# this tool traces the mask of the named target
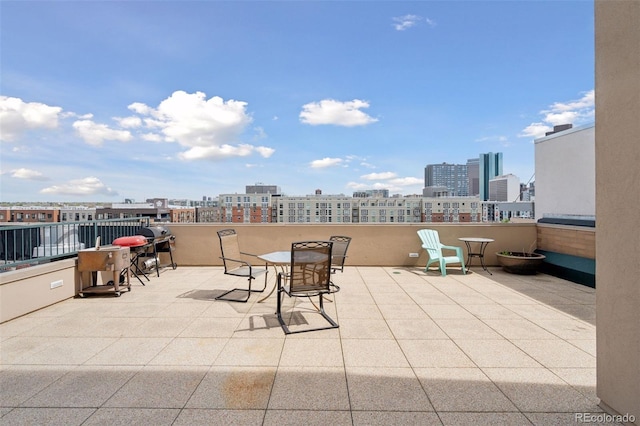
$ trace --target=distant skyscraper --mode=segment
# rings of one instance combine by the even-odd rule
[[[478,196],[480,192],[479,177],[479,158],[473,158],[467,160],[467,169],[469,184],[468,183],[469,192],[469,196]]]
[[[489,181],[494,178],[503,174],[503,153],[491,153],[481,154],[479,156],[479,199],[486,202],[489,198]]]
[[[443,164],[430,164],[425,167],[425,188],[432,187],[444,187],[448,189],[450,196],[469,196],[469,186],[467,169],[467,165],[442,163]]]

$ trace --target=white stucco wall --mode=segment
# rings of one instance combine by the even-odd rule
[[[578,127],[541,138],[535,140],[535,185],[536,189],[535,208],[536,219],[551,215],[572,215],[595,216],[595,124]]]

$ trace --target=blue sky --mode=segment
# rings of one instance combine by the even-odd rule
[[[119,202],[128,197],[140,201],[155,197],[198,199],[239,192],[258,182],[279,186],[286,195],[308,195],[320,188],[324,194],[351,194],[356,190],[385,188],[403,195],[422,193],[425,165],[443,162],[461,164],[485,152],[503,152],[504,173],[513,173],[526,183],[534,173],[534,140],[556,124],[582,125],[594,122],[594,48],[593,1],[572,1],[104,1],[0,1],[1,37],[0,89],[1,201],[88,201]]]

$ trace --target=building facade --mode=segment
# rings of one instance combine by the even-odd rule
[[[512,174],[508,174],[494,178],[489,181],[489,201],[495,201],[514,202],[520,200],[520,181],[518,177]]]
[[[430,164],[425,167],[425,188],[436,187],[447,187],[450,196],[461,196],[465,197],[469,195],[469,183],[467,165],[442,163],[443,164]]]
[[[487,201],[489,198],[489,181],[494,178],[503,174],[503,153],[491,153],[479,154],[479,197],[481,201]]]

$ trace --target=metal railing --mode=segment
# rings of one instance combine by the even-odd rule
[[[127,219],[113,219],[67,223],[27,224],[6,225],[0,226],[0,272],[32,266],[39,264],[76,256],[79,250],[90,248],[94,247],[98,236],[103,245],[109,244],[118,237],[136,235],[139,228],[149,226],[149,218],[129,218]]]

